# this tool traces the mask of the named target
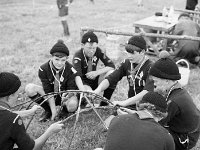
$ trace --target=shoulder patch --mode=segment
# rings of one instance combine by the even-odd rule
[[[42,70],[40,66],[39,69],[41,71],[43,71],[43,68]]]
[[[74,60],[75,65],[77,62],[78,64],[78,60]]]
[[[77,57],[76,56],[73,60],[74,65],[75,64],[79,62],[77,61],[81,61],[81,59]]]
[[[77,57],[74,57],[74,60],[78,60],[81,61],[81,58]]]
[[[78,72],[72,67],[71,69],[74,74]]]

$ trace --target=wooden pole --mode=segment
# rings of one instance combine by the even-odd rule
[[[200,12],[198,11],[187,10],[179,9],[175,9],[173,10],[186,13],[199,14],[200,16]]]
[[[200,41],[200,37],[196,37],[183,35],[172,35],[164,34],[148,33],[135,33],[119,31],[106,30],[102,29],[98,29],[86,27],[82,27],[81,30],[82,32],[87,31],[99,32],[107,34],[121,35],[126,36],[141,36],[154,37],[163,38],[170,39],[183,40],[187,40]]]

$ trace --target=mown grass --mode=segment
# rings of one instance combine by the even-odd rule
[[[144,0],[144,8],[137,8],[136,1],[124,0],[96,0],[94,5],[88,0],[77,0],[70,6],[70,14],[68,18],[72,41],[69,43],[66,42],[66,38],[62,36],[62,27],[59,19],[55,0],[31,0],[1,0],[0,5],[0,71],[7,71],[16,73],[22,81],[22,85],[21,90],[23,95],[24,87],[26,84],[31,82],[41,84],[37,76],[38,67],[50,58],[49,51],[58,39],[63,39],[66,43],[70,50],[70,56],[69,60],[71,63],[72,56],[76,50],[80,49],[80,28],[86,26],[90,27],[134,32],[132,25],[133,22],[139,19],[153,15],[156,11],[161,11],[164,5],[167,6],[173,5],[177,8],[184,8],[185,4],[185,1],[171,0],[166,1],[156,0],[152,1],[148,0]],[[90,150],[96,147],[103,147],[107,133],[102,132],[102,126],[98,118],[93,111],[81,114],[81,115],[77,124],[75,135],[72,142],[71,149],[75,150],[75,149],[79,150],[83,149]],[[116,37],[119,40],[110,40],[103,34],[97,33],[100,42],[99,44],[114,61],[117,64],[124,59],[122,49],[118,44],[127,41],[127,37],[120,36]],[[43,150],[62,150],[67,149],[72,133],[75,119],[73,119],[67,123],[65,130],[51,137],[47,142]],[[199,68],[191,70],[189,85],[186,87],[192,96],[197,107],[200,108],[199,100],[200,96],[199,92],[200,90]],[[28,128],[28,133],[34,138],[40,136],[51,123],[38,123],[38,113]],[[127,82],[124,78],[119,84],[112,97],[112,100],[123,100],[127,98]],[[104,120],[111,112],[111,110],[98,110]],[[29,119],[24,119],[25,126]],[[199,142],[194,149],[199,149]]]

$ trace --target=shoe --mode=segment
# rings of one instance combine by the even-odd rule
[[[108,103],[103,101],[101,101],[99,106],[108,106]]]
[[[85,98],[83,96],[81,103],[81,109],[84,109],[88,103],[87,102]]]
[[[50,119],[51,115],[51,113],[47,111],[44,111],[40,117],[39,120],[41,122],[45,122]]]
[[[73,113],[65,111],[66,110],[62,110],[58,115],[57,118],[58,116],[58,120],[61,120],[66,118],[72,115]]]

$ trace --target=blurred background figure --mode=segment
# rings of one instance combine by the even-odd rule
[[[169,41],[171,44],[172,48],[171,57],[172,55],[173,59],[178,60],[182,58],[187,59],[190,63],[194,64],[198,64],[199,62],[199,41],[189,40],[172,40],[171,42]],[[196,37],[200,37],[200,28],[198,24],[197,23],[193,21],[189,14],[185,13],[181,13],[178,19],[178,22],[175,27],[172,34],[175,35],[184,35]]]
[[[143,0],[137,0],[137,5],[138,7],[142,7],[143,5]]]
[[[94,4],[94,0],[90,0],[93,4]]]
[[[69,13],[68,10],[69,12],[69,4],[73,2],[73,0],[57,0],[57,4],[59,12],[59,16],[61,20],[62,25],[64,30],[64,36],[70,36],[70,34],[68,25],[67,21],[67,17]]]
[[[199,0],[187,0],[186,3],[186,9],[191,10],[195,10],[196,5],[197,7],[198,1]]]

